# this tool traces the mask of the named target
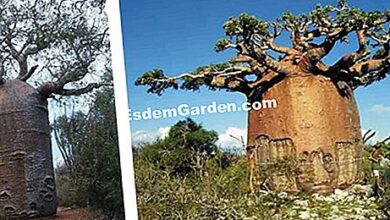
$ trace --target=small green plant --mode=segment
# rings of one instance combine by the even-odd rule
[[[368,144],[368,141],[375,136],[376,132],[369,130],[364,134],[363,138],[366,145],[365,145],[364,149],[365,149],[363,165],[364,165],[364,170],[366,174],[367,180],[368,178],[370,184],[380,184],[376,186],[378,186],[381,191],[383,197],[382,202],[384,205],[384,207],[388,207],[390,204],[390,191],[389,187],[390,179],[390,144],[387,142],[390,140],[390,136],[386,138],[381,141],[378,141],[374,144]],[[374,169],[378,170],[380,175],[379,179],[379,183],[376,182],[373,173]]]

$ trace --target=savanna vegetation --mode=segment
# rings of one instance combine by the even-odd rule
[[[282,192],[271,192],[264,189],[252,194],[249,184],[249,173],[246,158],[242,151],[231,152],[219,148],[216,144],[218,137],[215,131],[209,130],[189,118],[178,122],[172,126],[166,137],[134,148],[134,154],[138,208],[140,219],[261,219],[300,219],[299,211],[296,207],[297,201],[306,200],[311,204],[307,207],[316,211],[317,218],[306,218],[310,219],[329,219],[334,217],[331,213],[335,205],[339,208],[340,212],[352,217],[347,219],[355,219],[352,214],[347,213],[352,209],[351,202],[364,203],[369,197],[356,197],[354,201],[347,202],[340,200],[316,200],[317,196],[301,193],[293,195],[288,195]],[[386,193],[382,193],[375,198],[375,202],[369,205],[373,216],[377,216],[389,210],[390,192],[388,188]],[[371,168],[371,164],[368,159],[372,145],[366,144],[367,152],[364,158],[365,169],[368,185],[374,185]],[[387,158],[389,155],[389,144],[381,143]]]
[[[161,69],[150,69],[137,78],[134,85],[147,87],[146,92],[159,95],[170,89],[192,91],[197,91],[204,87],[211,90],[243,93],[248,102],[277,98],[284,105],[270,111],[257,111],[253,109],[248,112],[248,145],[246,151],[250,167],[248,172],[247,159],[243,154],[223,151],[216,146],[216,134],[189,119],[173,125],[167,137],[144,145],[135,149],[135,171],[140,219],[339,219],[389,219],[389,191],[386,187],[386,178],[390,168],[381,161],[388,156],[388,143],[384,142],[366,146],[367,153],[362,153],[363,139],[361,133],[360,116],[354,96],[355,89],[368,86],[387,77],[390,71],[390,11],[386,8],[380,11],[367,11],[353,6],[353,1],[340,0],[331,5],[318,4],[313,10],[300,14],[294,14],[287,11],[274,21],[266,21],[256,16],[245,13],[230,17],[223,25],[224,37],[215,43],[216,52],[232,51],[230,59],[224,62],[195,67],[193,71],[173,75]],[[255,175],[251,175],[262,161],[273,165],[272,169],[262,170],[256,174],[270,177],[273,171],[283,173],[277,178],[273,178],[271,185],[283,185],[279,188],[274,187],[272,191],[262,189]],[[345,44],[353,44],[354,48],[342,55],[334,51]],[[377,144],[383,152],[382,158],[378,159],[378,152],[371,152]],[[299,193],[294,195],[276,191],[282,188],[286,191],[290,188]],[[364,169],[366,185],[355,186],[361,179]],[[325,59],[333,54],[336,58],[332,64]],[[327,197],[312,192],[334,193]],[[265,144],[258,144],[262,135]],[[353,193],[344,190],[354,187]],[[378,169],[380,177],[372,173]],[[293,160],[284,160],[284,156],[288,156]],[[261,146],[269,146],[262,151]],[[298,178],[290,178],[292,173]],[[293,161],[299,161],[298,167]],[[305,191],[314,193],[309,195]]]
[[[167,72],[161,69],[152,69],[143,73],[135,81],[135,85],[147,87],[146,93],[161,95],[169,89],[188,91],[198,91],[202,88],[240,93],[250,102],[276,98],[281,105],[271,111],[258,111],[251,109],[248,113],[248,157],[251,157],[251,170],[255,163],[266,160],[275,160],[280,155],[286,155],[301,161],[312,160],[337,160],[346,158],[349,162],[335,161],[342,167],[336,168],[347,172],[332,173],[333,168],[329,169],[320,164],[313,166],[316,172],[312,172],[303,165],[298,175],[300,180],[282,183],[276,179],[270,182],[271,187],[295,191],[323,191],[330,192],[336,187],[350,186],[360,180],[362,169],[357,162],[362,160],[361,146],[363,142],[360,129],[360,116],[354,96],[355,89],[368,86],[387,77],[390,71],[390,10],[386,8],[374,11],[368,11],[354,6],[352,1],[338,0],[334,4],[324,5],[319,3],[311,10],[296,14],[292,13],[287,9],[275,20],[267,21],[258,16],[245,13],[228,18],[222,26],[223,30],[222,38],[215,43],[215,51],[219,53],[229,51],[234,53],[227,54],[232,57],[224,62],[195,67],[190,71],[177,74]],[[263,134],[268,142],[283,145],[282,149],[264,148],[268,153],[261,153],[257,143]],[[254,189],[258,188],[257,176],[262,174],[252,170],[254,174],[251,180]],[[345,54],[337,53],[337,48],[344,47],[347,43],[352,45]],[[331,56],[335,60],[330,62],[326,58]],[[285,176],[292,174],[287,172]]]
[[[60,207],[88,208],[99,210],[105,216],[100,216],[101,219],[124,219],[124,215],[119,157],[118,141],[113,89],[104,89],[95,95],[94,102],[87,113],[79,112],[74,112],[70,115],[66,115],[59,117],[53,125],[54,135],[64,160],[64,164],[56,168],[56,178],[58,199]]]

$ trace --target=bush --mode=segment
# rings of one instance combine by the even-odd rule
[[[71,116],[63,116],[58,118],[54,126],[58,144],[64,156],[65,165],[56,169],[59,201],[61,206],[65,206],[90,207],[102,210],[108,219],[124,219],[123,201],[122,194],[121,177],[116,120],[114,100],[114,95],[112,89],[106,89],[97,94],[95,101],[89,112],[86,114],[80,112],[75,113]]]
[[[146,144],[139,153],[141,158],[154,164],[163,170],[169,170],[171,175],[176,175],[183,176],[195,172],[203,172],[202,169],[206,159],[214,157],[221,152],[217,148],[216,143],[218,136],[215,131],[209,131],[205,129],[199,124],[188,118],[186,120],[178,121],[170,130],[167,137],[162,140],[158,140],[151,144]]]
[[[390,218],[390,189],[388,188],[385,192],[385,193],[380,202],[380,208],[385,214],[388,218],[389,220]]]
[[[310,195],[303,193],[292,195],[284,193],[262,191],[255,194],[251,193],[249,186],[249,172],[245,155],[238,152],[226,152],[216,149],[211,144],[214,153],[202,157],[201,167],[191,168],[191,172],[180,172],[178,164],[185,162],[190,168],[193,163],[186,163],[192,160],[182,160],[172,161],[171,154],[198,155],[193,152],[195,148],[185,144],[179,139],[184,136],[177,136],[174,143],[169,135],[165,138],[142,146],[134,150],[135,170],[139,216],[140,220],[159,219],[175,219],[203,220],[214,219],[218,220],[227,219],[245,219],[249,220],[278,219],[299,219],[301,214],[310,211],[320,219],[331,219],[338,215],[344,218],[353,218],[351,210],[358,207],[373,216],[383,216],[381,211],[389,213],[390,201],[390,190],[382,197],[380,206],[381,212],[378,208],[377,202],[373,203],[371,200],[363,201],[358,197],[348,201],[347,200],[335,201],[333,195],[328,197]],[[288,157],[280,160],[262,173],[262,177],[270,176],[275,172],[282,171],[290,173],[295,172],[296,161]],[[365,153],[365,170],[371,176],[371,166],[368,160],[369,153]],[[301,201],[306,202],[310,205],[296,205]],[[203,134],[214,134],[210,131],[204,130]],[[202,140],[213,140],[204,135]],[[175,175],[178,171],[182,175]],[[179,123],[180,126],[187,123]],[[320,200],[315,197],[324,198]]]
[[[201,220],[218,219],[243,219],[246,217],[253,217],[247,219],[268,219],[268,209],[263,206],[264,200],[250,192],[248,185],[248,174],[245,157],[241,156],[236,162],[226,169],[221,168],[214,160],[208,160],[205,164],[204,168],[205,172],[203,176],[196,174],[188,175],[184,177],[172,177],[168,171],[160,169],[153,164],[143,160],[139,157],[135,155],[135,166],[137,193],[137,200],[140,219],[197,219]]]
[[[215,132],[205,130],[190,119],[175,124],[166,138],[147,144],[136,150],[134,156],[138,206],[140,219],[189,219],[193,220],[226,219],[269,219],[269,208],[264,206],[264,200],[258,196],[250,193],[248,181],[249,175],[245,155],[220,151],[215,147],[216,137]],[[179,159],[181,155],[203,155],[199,164],[195,163],[193,159]],[[190,124],[193,129],[185,135],[177,135],[176,131],[180,130]],[[198,152],[210,152],[200,154]],[[202,143],[205,140],[207,144]]]

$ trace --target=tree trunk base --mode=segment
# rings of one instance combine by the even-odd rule
[[[42,97],[36,90],[24,82],[19,80],[12,80],[0,85],[0,219],[23,219],[33,217],[55,215],[57,206],[52,157],[50,135],[50,131],[46,98]]]
[[[363,145],[360,130],[360,121],[357,107],[352,92],[348,96],[342,95],[330,80],[322,76],[309,75],[287,78],[271,88],[264,94],[263,99],[276,99],[278,103],[277,109],[263,109],[249,112],[248,123],[248,143],[247,156],[251,173],[251,187],[255,191],[263,186],[272,190],[294,192],[303,191],[321,193],[330,193],[336,188],[344,188],[362,180],[362,153]]]

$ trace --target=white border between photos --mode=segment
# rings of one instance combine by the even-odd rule
[[[133,165],[133,160],[131,142],[130,123],[128,115],[128,100],[126,80],[126,75],[124,59],[124,53],[122,39],[120,8],[119,0],[108,0],[106,3],[106,10],[108,15],[110,31],[110,39],[112,58],[112,62],[115,96],[116,104],[117,124],[119,143],[120,158],[121,164],[122,186],[126,220],[134,220],[138,219],[136,199],[135,181]]]

